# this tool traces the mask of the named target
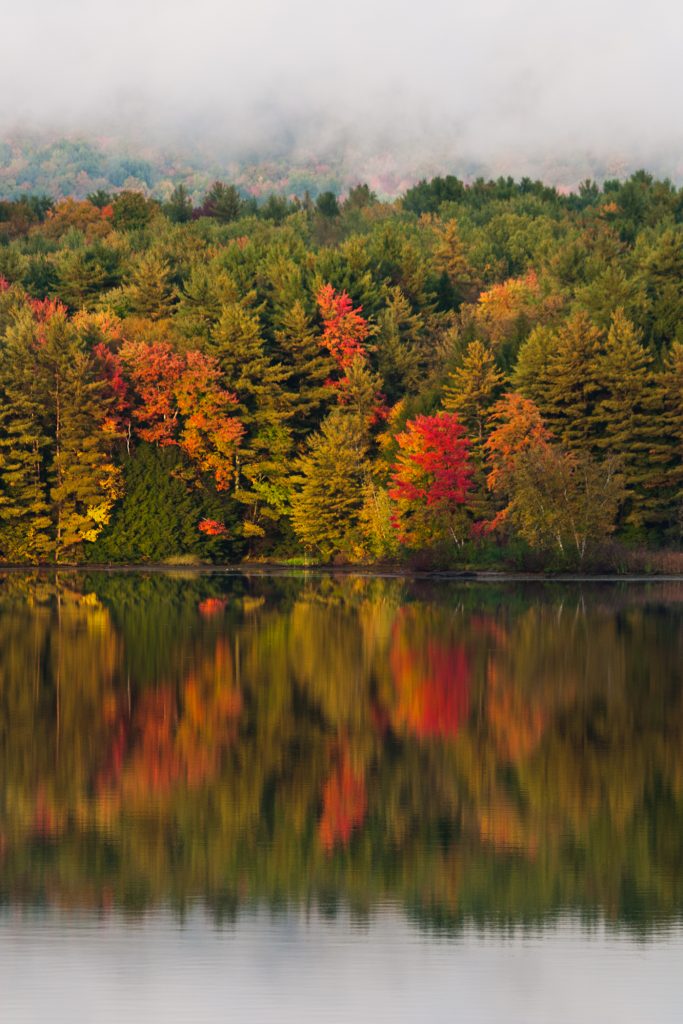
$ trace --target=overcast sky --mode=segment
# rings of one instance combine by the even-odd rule
[[[41,127],[124,132],[175,143],[179,138],[211,143],[226,154],[261,151],[292,142],[322,153],[342,143],[371,150],[424,151],[508,164],[513,172],[528,159],[550,160],[585,153],[653,164],[662,154],[683,173],[682,100],[683,5],[677,0],[487,0],[344,0],[136,0],[27,0],[5,3],[2,12],[3,45],[0,66],[0,130]]]

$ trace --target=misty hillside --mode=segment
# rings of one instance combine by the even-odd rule
[[[331,148],[322,158],[293,144],[288,152],[286,143],[246,155],[239,160],[222,158],[201,145],[176,149],[136,145],[109,138],[99,138],[85,134],[66,137],[23,133],[0,136],[0,199],[12,200],[31,195],[44,195],[56,200],[66,197],[82,199],[99,190],[115,193],[125,190],[137,191],[165,202],[180,183],[197,206],[214,180],[230,181],[244,196],[262,200],[270,194],[303,199],[307,192],[314,198],[326,190],[343,195],[360,182],[365,182],[380,199],[396,198],[419,180],[452,173],[466,181],[508,175],[506,161],[451,159],[423,149],[408,154],[390,149],[375,153],[355,147]],[[615,178],[626,178],[640,168],[636,159],[591,157],[581,154],[570,159],[528,160],[527,171],[563,192],[577,190],[580,183],[588,178],[601,182]],[[648,165],[657,177],[683,181],[683,176],[671,174],[672,162],[664,160]]]

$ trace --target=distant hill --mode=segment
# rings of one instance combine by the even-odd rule
[[[246,195],[261,197],[271,193],[302,198],[307,191],[314,198],[322,192],[344,193],[360,182],[366,182],[381,200],[400,195],[418,180],[452,172],[467,181],[479,176],[494,177],[509,174],[511,170],[502,164],[480,163],[470,160],[454,161],[434,154],[416,153],[411,158],[387,152],[371,153],[349,149],[320,157],[300,150],[273,156],[254,155],[251,159],[229,162],[199,148],[185,151],[135,146],[110,137],[64,136],[49,137],[17,133],[0,137],[0,199],[16,199],[26,195],[44,194],[56,199],[71,196],[81,199],[101,188],[109,193],[129,188],[162,200],[168,199],[175,185],[184,184],[194,202],[198,202],[215,179],[232,182]],[[583,179],[624,178],[637,169],[638,163],[618,156],[607,162],[581,155],[571,164],[550,159],[526,169],[529,174],[565,191],[574,190]],[[652,167],[661,178],[671,172],[669,167]]]
[[[181,183],[186,186],[193,200],[198,201],[214,180],[229,180],[245,193],[258,197],[272,193],[303,197],[307,191],[314,197],[324,191],[342,192],[365,179],[380,197],[386,198],[400,194],[431,167],[417,167],[413,174],[402,174],[390,157],[382,156],[358,161],[355,174],[347,169],[348,159],[324,162],[306,155],[224,163],[200,152],[184,153],[156,150],[134,149],[108,139],[58,138],[50,140],[28,136],[11,136],[0,139],[0,199],[16,199],[29,194],[45,194],[55,199],[71,196],[82,199],[99,189],[110,191],[132,189],[160,199],[167,199],[176,185]]]

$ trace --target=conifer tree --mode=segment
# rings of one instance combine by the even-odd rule
[[[213,218],[222,223],[228,223],[237,219],[243,211],[244,201],[234,185],[226,185],[219,181],[215,181],[205,197],[201,210],[204,215]]]
[[[239,415],[246,429],[244,439],[236,454],[235,497],[245,506],[245,532],[260,536],[264,501],[274,514],[269,518],[276,520],[281,514],[286,487],[284,480],[293,445],[292,436],[288,424],[292,411],[283,385],[288,375],[287,367],[272,362],[266,351],[258,315],[241,302],[226,304],[211,337],[211,349],[218,359],[228,385],[237,395]]]
[[[641,273],[649,302],[648,335],[652,343],[658,348],[675,340],[683,343],[683,245],[680,224],[675,231],[671,230],[664,233],[645,262]]]
[[[269,309],[272,311],[272,324],[280,323],[287,314],[297,303],[301,303],[301,298],[305,291],[301,266],[290,256],[277,249],[274,254],[269,258],[264,268],[263,275],[265,279],[263,283]]]
[[[325,408],[333,398],[332,390],[327,383],[335,364],[321,347],[316,333],[307,316],[302,302],[298,300],[284,312],[275,331],[275,336],[282,364],[289,373],[284,385],[288,393],[287,399],[292,411],[290,425],[294,437],[299,438],[307,434]]]
[[[51,526],[43,460],[49,441],[43,425],[44,406],[35,372],[34,321],[26,310],[23,317],[6,333],[0,357],[0,557],[9,561],[38,561],[49,557],[52,549]]]
[[[247,308],[243,301],[225,304],[218,322],[212,332],[209,347],[211,352],[216,355],[225,376],[227,387],[236,393],[239,401],[240,417],[245,425],[251,430],[263,423],[278,423],[288,418],[290,411],[287,407],[286,395],[282,386],[288,375],[287,368],[272,361],[266,350],[258,314]]]
[[[443,407],[446,412],[458,414],[460,422],[465,426],[471,439],[481,444],[484,438],[484,430],[486,419],[492,406],[500,396],[504,377],[497,368],[492,354],[481,341],[476,340],[469,343],[461,366],[449,375],[448,383],[444,389]]]
[[[213,554],[226,559],[239,553],[240,545],[234,507],[223,498],[202,487],[189,487],[185,479],[189,472],[185,457],[177,446],[160,447],[142,442],[136,448],[133,457],[124,459],[124,498],[116,507],[109,523],[86,553],[91,561],[159,561],[173,556],[194,555],[205,557]],[[225,526],[225,533],[211,539],[198,525],[207,517],[218,520]]]
[[[181,183],[175,187],[170,197],[168,202],[164,207],[164,211],[171,221],[178,224],[188,222],[192,217],[192,201],[185,186]]]
[[[475,273],[467,258],[456,220],[451,218],[438,233],[438,242],[432,258],[433,265],[440,276],[439,295],[442,308],[457,307],[462,301],[473,301],[476,296],[478,288]]]
[[[384,391],[390,403],[396,401],[404,392],[417,388],[420,374],[420,358],[423,341],[424,329],[420,317],[414,313],[410,304],[400,287],[396,286],[390,290],[386,305],[378,316],[377,351],[377,365],[382,378]]]
[[[60,561],[85,541],[93,542],[108,520],[120,487],[120,473],[113,463],[109,452],[110,440],[105,431],[107,408],[104,384],[96,375],[92,357],[83,350],[77,333],[63,315],[55,315],[46,324],[44,340],[39,350],[39,371],[45,391],[52,443],[50,474],[50,500],[54,526],[55,560]]]
[[[659,381],[664,409],[661,426],[666,445],[670,454],[664,484],[669,501],[670,533],[680,542],[683,538],[683,343],[675,341],[666,356],[663,370],[659,376]]]
[[[103,269],[97,261],[81,250],[76,250],[68,253],[59,260],[58,267],[58,279],[55,291],[61,300],[73,309],[90,308],[105,284],[105,274]]]
[[[538,395],[538,405],[552,432],[566,447],[587,450],[595,449],[595,438],[593,416],[596,406],[603,396],[599,376],[599,359],[603,345],[603,332],[591,322],[585,314],[577,312],[558,329],[556,346],[549,361],[547,375]]]
[[[366,432],[385,415],[384,397],[381,391],[382,383],[381,378],[371,370],[365,358],[357,355],[347,367],[344,378],[335,384],[339,404],[340,412],[345,412],[362,425]]]
[[[662,505],[667,495],[663,472],[667,459],[666,447],[661,440],[662,395],[656,385],[650,352],[641,344],[641,334],[619,309],[613,316],[603,353],[598,359],[596,369],[602,395],[591,414],[596,448],[600,453],[616,456],[624,483],[626,503],[621,515],[622,522],[632,527],[655,523],[663,517]]]
[[[556,332],[544,325],[536,325],[522,345],[512,375],[512,382],[516,391],[538,404],[542,403],[548,386],[548,375],[550,363],[557,341]]]
[[[350,555],[357,554],[360,541],[360,522],[363,506],[367,467],[365,462],[367,451],[364,426],[354,417],[335,409],[323,423],[319,432],[310,438],[307,452],[299,462],[299,487],[292,500],[292,522],[296,535],[305,547],[328,559],[339,553]]]
[[[169,316],[173,303],[169,263],[154,252],[148,252],[139,258],[132,272],[130,282],[125,291],[128,307],[133,314],[153,320],[160,320]]]
[[[210,338],[211,332],[219,320],[223,307],[228,303],[237,301],[238,297],[237,285],[227,271],[217,269],[214,264],[205,265],[194,262],[180,292],[174,314],[174,319],[186,337],[193,339],[201,338],[206,341]]]

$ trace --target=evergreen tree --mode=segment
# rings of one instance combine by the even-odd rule
[[[234,492],[234,499],[243,507],[242,536],[250,542],[250,554],[254,551],[254,542],[264,537],[272,544],[281,532],[281,527],[289,513],[292,490],[292,473],[293,437],[288,425],[284,423],[265,423],[258,428],[237,458],[237,485]]]
[[[68,253],[60,259],[57,265],[58,277],[54,293],[72,309],[91,308],[105,285],[105,272],[95,258],[81,249]]]
[[[275,336],[282,363],[289,375],[283,385],[288,393],[287,400],[291,408],[290,426],[294,437],[298,439],[306,435],[318,420],[321,413],[333,398],[333,393],[327,382],[336,365],[321,347],[318,337],[307,316],[302,301],[296,300],[289,310],[284,312],[275,331]]]
[[[124,190],[113,199],[113,224],[118,229],[136,231],[145,228],[151,220],[156,204],[152,201],[147,199],[139,192]]]
[[[266,350],[258,315],[241,302],[229,302],[224,307],[219,320],[212,332],[209,348],[217,357],[224,373],[227,387],[236,393],[239,401],[240,417],[246,426],[251,429],[263,423],[283,422],[290,414],[282,385],[288,375],[287,370],[280,364],[273,363]]]
[[[44,453],[49,443],[43,424],[44,404],[35,371],[34,323],[27,310],[21,319],[5,335],[0,357],[0,557],[8,561],[39,561],[50,556],[52,549],[51,523],[43,463]]]
[[[418,388],[421,366],[422,337],[425,332],[420,317],[414,313],[410,304],[398,285],[390,290],[386,305],[378,317],[378,330],[376,339],[377,363],[387,400],[393,404],[403,394]]]
[[[340,211],[337,196],[331,191],[324,191],[317,196],[315,205],[318,213],[325,218],[334,218],[339,216]]]
[[[577,305],[585,311],[593,323],[608,330],[613,315],[617,309],[622,309],[631,320],[643,322],[647,305],[647,301],[642,283],[632,277],[628,277],[623,267],[615,263],[611,263],[586,285],[578,290],[576,295]]]
[[[352,556],[359,554],[360,538],[360,523],[364,500],[364,488],[368,471],[366,463],[367,448],[364,426],[354,417],[335,409],[323,423],[319,432],[310,438],[307,452],[299,462],[299,487],[292,499],[292,521],[295,533],[306,549],[315,551],[325,559],[329,559],[340,553]]]
[[[458,413],[460,421],[466,428],[470,437],[481,445],[484,437],[484,427],[489,411],[500,395],[502,388],[503,376],[496,367],[492,353],[479,341],[475,340],[468,345],[462,365],[449,375],[449,381],[444,389],[443,407],[445,411]]]
[[[267,306],[271,311],[270,323],[274,325],[281,321],[297,303],[302,304],[301,300],[305,292],[302,268],[290,255],[278,249],[267,261],[264,268],[262,287],[267,302]]]
[[[164,205],[164,211],[170,220],[174,223],[178,224],[185,223],[191,220],[193,211],[192,202],[186,188],[183,184],[179,184],[173,191],[168,202]]]
[[[649,338],[654,347],[659,348],[676,340],[683,343],[683,233],[679,225],[676,230],[665,231],[645,261],[642,270],[642,278],[649,301],[648,332]]]
[[[133,270],[130,281],[125,293],[129,310],[135,314],[155,321],[169,316],[173,303],[170,269],[168,262],[153,252],[147,252],[140,257]]]
[[[210,217],[222,223],[228,223],[238,219],[243,210],[244,204],[242,199],[234,185],[227,185],[216,180],[205,197],[201,210],[204,216]]]
[[[439,277],[439,305],[441,309],[457,308],[464,301],[473,301],[478,291],[476,275],[467,258],[456,220],[451,218],[438,232],[438,240],[432,259],[433,265]]]
[[[345,376],[336,384],[340,413],[348,415],[361,424],[367,433],[370,429],[384,414],[383,396],[381,392],[382,382],[378,374],[374,373],[363,356],[356,356],[347,367]]]
[[[236,455],[235,495],[245,507],[245,529],[253,536],[261,536],[265,502],[270,513],[266,518],[276,521],[282,514],[287,488],[284,482],[293,446],[292,436],[287,424],[292,412],[284,386],[289,371],[281,365],[273,363],[266,351],[258,315],[238,301],[226,305],[211,337],[211,349],[217,356],[229,388],[236,393],[239,403],[238,414],[246,429],[245,437]]]
[[[652,371],[652,356],[641,343],[641,334],[619,309],[613,316],[603,354],[598,358],[596,370],[602,396],[594,408],[592,419],[596,447],[599,452],[617,457],[625,488],[626,505],[622,510],[621,519],[625,525],[638,528],[644,523],[654,524],[663,517],[663,502],[668,497],[663,472],[667,459],[667,451],[661,440],[662,397]]]
[[[188,474],[186,461],[176,446],[160,447],[142,443],[135,450],[133,456],[124,460],[124,497],[114,510],[110,522],[87,552],[90,562],[159,562],[171,557],[191,555],[212,560],[232,560],[241,552],[234,506],[205,488],[190,488],[185,478]],[[225,531],[213,536],[202,531],[198,525],[208,519],[225,525]]]
[[[550,363],[557,343],[556,333],[549,327],[538,324],[531,332],[521,347],[512,375],[512,382],[516,391],[538,404],[542,403],[548,388],[548,376]]]
[[[50,503],[54,523],[55,557],[57,562],[70,555],[85,541],[93,542],[108,520],[120,488],[119,472],[112,461],[109,449],[111,440],[105,429],[107,406],[104,383],[97,375],[91,356],[83,350],[78,334],[62,315],[55,315],[46,324],[44,340],[39,349],[38,369],[45,392],[52,444],[50,475]]]
[[[593,416],[597,403],[603,398],[599,375],[599,360],[603,345],[603,333],[582,312],[574,313],[558,330],[556,346],[549,361],[547,375],[538,396],[538,405],[552,432],[568,447],[591,450],[595,447],[595,437]]]
[[[205,265],[194,262],[179,294],[178,303],[174,311],[174,319],[186,337],[193,339],[203,339],[207,341],[219,319],[224,305],[238,300],[238,291],[234,281],[226,271],[220,270],[213,264]]]
[[[661,389],[664,411],[661,424],[663,436],[670,455],[665,479],[662,484],[669,499],[670,515],[670,534],[680,543],[683,538],[683,343],[676,341],[666,356],[663,370],[659,376],[659,384]]]

